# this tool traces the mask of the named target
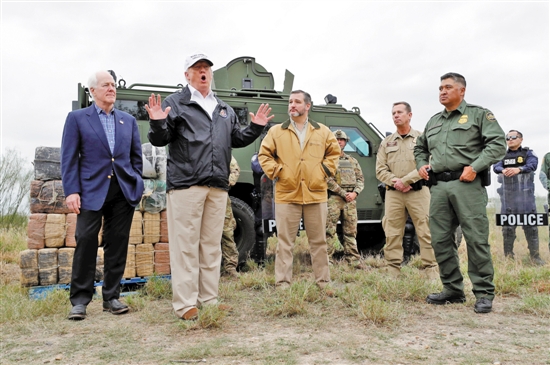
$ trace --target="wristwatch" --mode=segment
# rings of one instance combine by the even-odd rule
[[[521,173],[523,173],[523,167],[519,167],[520,174]]]

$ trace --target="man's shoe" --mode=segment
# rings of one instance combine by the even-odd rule
[[[129,309],[128,306],[122,303],[117,299],[111,299],[111,300],[103,302],[103,311],[105,311],[109,312],[113,314],[122,314],[128,312]]]
[[[290,288],[290,283],[286,282],[280,282],[276,283],[276,289],[279,290],[286,290]]]
[[[466,300],[464,294],[451,294],[444,292],[440,292],[442,293],[437,293],[429,294],[426,299],[426,302],[430,304],[442,305],[456,303],[464,303]]]
[[[196,320],[198,317],[198,309],[195,307],[194,307],[185,312],[181,318],[181,319],[190,321],[191,320]]]
[[[230,268],[226,268],[224,273],[232,278],[239,278],[240,276],[240,275],[236,270],[236,269],[232,267]]]
[[[540,256],[536,255],[538,256],[531,256],[531,262],[535,265],[539,266],[543,266],[547,263],[545,261],[540,258]]]
[[[477,313],[488,313],[492,311],[492,300],[489,299],[485,297],[482,297],[477,299],[474,307],[474,311]]]
[[[82,320],[86,318],[86,305],[80,304],[73,306],[68,316],[69,321],[70,320]]]

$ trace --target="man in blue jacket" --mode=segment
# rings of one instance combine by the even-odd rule
[[[506,140],[508,147],[505,157],[494,165],[493,170],[496,174],[499,174],[498,180],[502,182],[502,187],[498,188],[501,196],[501,214],[536,213],[536,208],[534,190],[534,176],[538,163],[538,158],[530,148],[526,147],[522,147],[523,137],[522,133],[516,130],[510,130],[506,136]],[[536,265],[543,265],[546,263],[540,258],[539,251],[539,247],[538,226],[522,226],[528,243],[531,259]],[[514,242],[516,238],[516,226],[502,226],[504,253],[506,257],[514,257],[513,248]]]
[[[103,221],[104,279],[102,291],[103,299],[103,310],[116,314],[128,312],[128,307],[119,301],[120,285],[126,262],[130,229],[135,207],[139,202],[143,192],[141,143],[137,123],[134,117],[113,107],[117,98],[115,81],[108,71],[99,71],[90,78],[88,87],[95,102],[90,107],[70,112],[67,117],[63,133],[61,151],[61,163],[63,187],[68,208],[78,215],[75,235],[77,243],[74,256],[70,292],[70,300],[73,306],[68,318],[74,320],[80,320],[86,318],[86,307],[92,299],[98,246],[98,235]]]

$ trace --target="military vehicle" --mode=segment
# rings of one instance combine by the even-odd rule
[[[329,94],[325,99],[324,105],[314,103],[310,111],[310,118],[327,126],[333,131],[340,129],[346,133],[350,139],[344,151],[359,160],[365,179],[365,188],[357,199],[358,223],[358,249],[364,253],[378,252],[384,245],[384,234],[381,223],[384,212],[383,201],[377,188],[378,182],[375,176],[376,152],[383,136],[375,126],[362,118],[358,106],[348,110],[338,103],[336,97]],[[255,112],[260,104],[269,103],[275,116],[271,123],[281,123],[288,119],[287,111],[289,95],[292,90],[294,75],[286,69],[283,91],[275,91],[273,75],[251,57],[239,57],[231,61],[225,66],[215,70],[212,88],[218,97],[234,109],[242,126],[250,124],[249,111]],[[235,239],[239,252],[239,262],[244,262],[250,255],[257,260],[262,260],[265,254],[265,241],[260,234],[256,234],[259,227],[257,217],[261,217],[261,205],[259,201],[260,189],[251,168],[251,158],[259,149],[262,138],[258,138],[255,142],[246,147],[232,150],[240,166],[241,172],[238,182],[229,192],[237,225],[235,232]],[[147,133],[149,129],[148,115],[144,107],[151,93],[160,94],[163,98],[183,87],[183,84],[171,85],[159,85],[138,83],[127,86],[125,80],[120,79],[117,85],[117,100],[115,107],[133,115],[138,121],[142,143],[148,142]],[[78,101],[73,102],[73,110],[89,106],[91,101],[85,86],[78,84]]]

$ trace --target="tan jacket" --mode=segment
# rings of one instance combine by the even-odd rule
[[[417,137],[422,133],[411,128],[409,134],[403,138],[396,132],[384,139],[380,145],[377,155],[376,172],[376,178],[387,185],[391,186],[395,185],[390,181],[394,178],[400,178],[405,186],[407,186],[421,179],[417,171],[414,153],[414,148],[416,144]]]
[[[321,203],[327,201],[327,177],[334,176],[340,154],[340,148],[336,139],[333,134],[327,127],[309,119],[307,126],[308,130],[305,138],[303,151],[297,135],[290,125],[290,120],[272,127],[262,142],[258,156],[259,161],[266,176],[272,180],[276,180],[275,189],[275,203],[289,203],[304,204]]]

